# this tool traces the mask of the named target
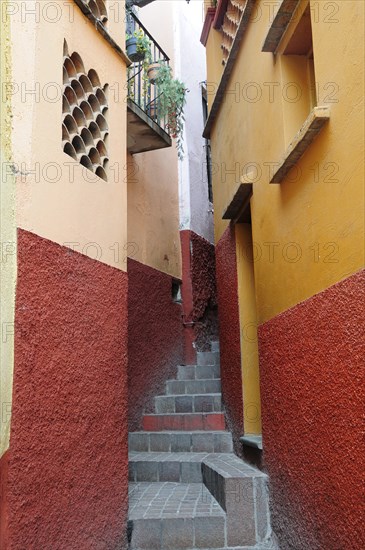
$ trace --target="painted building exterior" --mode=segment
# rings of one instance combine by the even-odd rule
[[[125,134],[126,130],[125,85],[127,58],[123,52],[123,21],[109,17],[107,39],[95,26],[95,20],[82,11],[80,3],[68,1],[53,7],[39,2],[6,2],[2,4],[2,18],[5,25],[2,94],[2,114],[5,118],[2,172],[5,183],[5,247],[8,257],[2,257],[10,308],[2,311],[2,326],[7,328],[3,338],[2,373],[2,433],[1,460],[5,475],[2,485],[1,548],[91,547],[99,540],[106,546],[122,542],[127,503],[126,495],[127,483],[126,405],[127,391],[127,264],[122,252],[127,240],[126,184],[122,172],[115,182],[107,159],[121,170],[126,164]],[[14,296],[15,264],[17,269],[16,292]],[[15,297],[15,313],[11,308]]]
[[[128,430],[139,429],[144,411],[175,367],[195,355],[195,335],[185,336],[194,322],[200,321],[201,348],[216,325],[214,279],[205,291],[205,261],[214,266],[212,215],[206,176],[202,176],[201,159],[204,155],[201,84],[205,79],[205,51],[199,40],[203,14],[203,3],[156,2],[135,12],[153,38],[168,53],[174,72],[190,89],[186,108],[194,122],[185,124],[185,157],[179,162],[174,144],[159,125],[146,120],[146,112],[137,114],[152,138],[148,151],[131,155],[131,143],[138,148],[130,121],[133,111],[127,97],[131,62],[125,52],[125,2],[106,0],[68,0],[58,3],[2,1],[1,94],[1,141],[2,169],[1,210],[1,331],[1,500],[0,549],[46,548],[127,548],[128,463],[127,450]],[[197,64],[194,74],[182,67],[185,33],[189,33]],[[191,242],[199,252],[198,268],[191,268]],[[191,308],[186,312],[181,297],[181,286],[186,286]],[[166,143],[161,151],[152,143],[163,135]],[[190,7],[198,18],[188,30]]]
[[[280,1],[221,0],[205,3],[206,13],[201,39],[206,46],[209,117],[203,134],[211,140],[218,299],[220,326],[222,389],[228,418],[236,439],[236,450],[265,469],[269,475],[273,528],[283,549],[363,548],[365,543],[363,524],[364,506],[361,497],[365,455],[361,429],[364,395],[364,344],[361,335],[364,329],[364,135],[363,122],[364,70],[364,6],[362,2]],[[262,443],[263,452],[251,448]]]
[[[193,363],[198,349],[202,349],[211,335],[217,332],[214,268],[213,221],[211,205],[209,201],[203,133],[202,83],[205,79],[205,51],[200,42],[200,30],[203,19],[203,2],[167,2],[160,0],[138,10],[138,16],[164,52],[168,53],[175,76],[183,81],[188,91],[185,109],[184,156],[180,161],[175,147],[129,155],[127,161],[128,168],[129,312],[129,424],[131,431],[141,429],[143,409],[153,407],[153,397],[162,392],[166,380],[174,376],[177,365],[182,362]],[[195,64],[186,63],[194,55]]]

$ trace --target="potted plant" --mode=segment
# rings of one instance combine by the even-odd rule
[[[151,84],[155,84],[156,76],[157,78],[158,71],[161,66],[162,61],[156,61],[158,62],[150,63],[147,69],[147,74],[149,81]]]
[[[186,101],[186,96],[187,90],[185,84],[179,80],[172,77],[172,72],[171,67],[161,60],[156,68],[156,72],[153,78],[154,83],[158,90],[158,114],[160,119],[167,118],[167,128],[172,138],[176,138],[176,144],[179,158],[183,159],[183,138],[182,140],[184,125],[184,108]]]
[[[126,48],[128,57],[134,62],[138,62],[143,61],[146,57],[149,63],[151,56],[151,46],[149,38],[144,34],[143,30],[140,28],[131,33],[126,35]]]

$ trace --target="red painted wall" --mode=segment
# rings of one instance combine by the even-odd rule
[[[0,457],[0,550],[8,550],[8,493],[7,489],[8,477],[9,449]]]
[[[9,474],[9,525],[12,550],[92,550],[125,548],[127,501],[127,335],[127,274],[21,229],[18,234],[18,277],[16,307],[15,362]]]
[[[182,364],[184,359],[183,344],[182,306],[172,300],[172,277],[132,259],[128,259],[128,278],[129,282],[128,305],[129,318],[128,335],[128,370],[129,430],[134,431],[142,429],[142,418],[144,410],[152,412],[153,398],[156,395],[164,393],[166,380],[175,376],[177,364]]]
[[[210,341],[218,338],[217,292],[216,287],[215,258],[215,246],[202,237],[190,230],[184,230],[180,232],[182,249],[182,290],[185,330],[185,350],[187,363],[195,364],[196,356],[196,351],[206,351],[210,349]]]
[[[242,452],[242,447],[239,443],[238,438],[243,435],[243,402],[240,345],[240,334],[236,256],[236,246],[234,226],[229,226],[223,234],[216,246],[216,262],[219,316],[219,329],[220,335],[222,395],[226,411],[226,418],[228,426],[233,435],[236,453]]]
[[[364,429],[365,377],[364,373],[365,357],[365,271],[350,277],[265,323],[259,327],[259,339],[264,449],[264,457],[270,478],[273,527],[280,540],[280,548],[300,550],[362,550],[365,546],[365,513],[364,490],[365,454]]]

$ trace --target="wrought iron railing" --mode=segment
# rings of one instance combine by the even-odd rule
[[[162,96],[157,83],[154,83],[153,74],[151,65],[164,63],[168,65],[170,60],[167,55],[140,21],[133,11],[128,11],[127,16],[127,27],[126,25],[127,36],[133,36],[144,37],[144,44],[148,43],[148,51],[145,55],[144,59],[140,61],[132,61],[132,65],[128,69],[128,99],[137,105],[156,123],[169,135],[169,131],[167,118],[166,114],[162,117],[158,98]]]

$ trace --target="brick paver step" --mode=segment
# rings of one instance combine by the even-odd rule
[[[201,483],[170,483],[130,483],[129,490],[129,526],[130,548],[134,550],[151,550],[155,549],[170,550],[174,548],[182,549],[205,548],[225,548],[225,513],[211,494]]]
[[[214,430],[225,430],[225,418],[223,413],[177,413],[173,414],[144,414],[142,421],[142,426],[145,431],[154,431],[177,430],[185,431]]]
[[[222,400],[221,393],[212,393],[210,394],[206,393],[204,394],[164,395],[155,397],[155,411],[157,414],[170,413],[211,412],[222,412]]]
[[[195,379],[193,380],[168,380],[166,383],[166,395],[198,394],[211,393],[221,393],[221,379],[201,379],[197,380]]]
[[[194,453],[190,452],[180,453],[137,452],[133,451],[129,453],[129,480],[132,482],[167,482],[202,483],[202,460],[210,455],[207,453]]]
[[[230,432],[220,431],[186,431],[182,432],[176,431],[152,432],[140,431],[138,432],[129,432],[129,451],[150,452],[188,452],[227,453],[232,452],[233,448],[232,436]]]
[[[179,365],[177,372],[177,379],[180,380],[207,379],[215,379],[220,378],[220,367],[218,363],[213,365]]]

